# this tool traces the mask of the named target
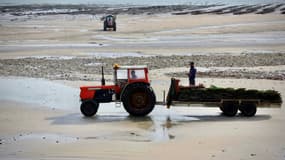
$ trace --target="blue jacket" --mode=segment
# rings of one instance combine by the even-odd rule
[[[196,68],[192,67],[194,68],[190,68],[189,75],[189,79],[195,79],[196,75]]]

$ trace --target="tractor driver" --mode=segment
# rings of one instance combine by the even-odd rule
[[[137,79],[137,76],[134,70],[132,70],[131,73],[131,78],[133,79]]]

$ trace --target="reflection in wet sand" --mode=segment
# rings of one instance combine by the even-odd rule
[[[173,132],[175,128],[184,125],[188,125],[192,123],[199,123],[219,121],[261,121],[268,120],[272,116],[259,114],[254,117],[250,118],[246,118],[242,116],[231,117],[231,118],[222,116],[216,109],[210,108],[199,108],[191,109],[187,107],[183,107],[179,108],[179,112],[188,112],[189,114],[181,114],[177,112],[163,112],[163,107],[156,107],[155,112],[149,116],[143,117],[132,117],[125,114],[116,113],[119,115],[114,115],[111,113],[107,113],[96,115],[95,117],[89,118],[82,117],[81,113],[75,113],[57,117],[51,117],[47,119],[54,125],[70,125],[111,124],[116,124],[114,127],[117,125],[124,128],[123,131],[119,131],[115,130],[95,133],[97,134],[93,136],[82,137],[83,139],[94,140],[112,140],[123,141],[146,142],[159,142],[168,141],[176,138],[176,136]],[[193,112],[191,114],[189,112]]]

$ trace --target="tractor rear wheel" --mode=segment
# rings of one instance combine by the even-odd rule
[[[238,105],[234,102],[223,102],[221,107],[220,108],[224,115],[227,116],[232,117],[236,115],[238,111]]]
[[[241,113],[241,114],[247,117],[251,117],[255,115],[257,110],[256,104],[254,103],[249,102],[247,103],[241,103],[240,107],[239,105],[239,109]]]
[[[86,100],[88,101],[83,101],[80,108],[83,115],[87,117],[90,117],[96,114],[99,106],[99,103],[95,101],[91,100]]]
[[[156,102],[156,98],[154,93],[152,89],[149,85],[137,83],[138,84],[132,84],[128,86],[127,87],[124,92],[122,96],[122,101],[125,109],[130,115],[135,116],[144,116],[148,114],[152,111],[154,107]]]

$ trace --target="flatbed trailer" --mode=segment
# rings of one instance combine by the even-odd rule
[[[167,95],[166,102],[164,99],[163,102],[159,102],[156,104],[165,104],[169,109],[171,105],[172,106],[174,107],[181,106],[187,107],[188,106],[201,106],[201,105],[209,107],[219,107],[223,114],[227,116],[235,116],[239,110],[241,114],[245,116],[250,117],[255,115],[257,110],[257,107],[262,108],[280,108],[282,103],[282,101],[279,93],[273,90],[273,94],[274,94],[278,95],[269,100],[269,99],[264,98],[251,98],[250,96],[243,98],[238,98],[233,97],[229,98],[214,98],[210,96],[212,95],[206,96],[208,97],[204,99],[196,95],[195,94],[196,98],[191,97],[188,99],[179,99],[179,94],[181,94],[181,90],[187,90],[187,92],[193,92],[198,91],[202,93],[206,90],[204,87],[194,86],[180,86],[179,84],[179,80],[172,78],[171,80],[171,84]],[[233,90],[234,94],[235,90]]]

